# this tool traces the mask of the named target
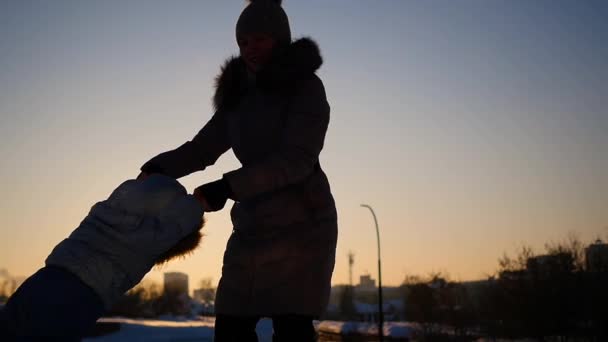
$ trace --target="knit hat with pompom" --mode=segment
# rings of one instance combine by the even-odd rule
[[[291,32],[288,18],[285,12],[281,6],[282,0],[249,0],[249,3],[240,16],[236,25],[236,35],[238,40],[239,35],[250,33],[265,33],[270,35],[280,44],[287,44],[291,43]]]

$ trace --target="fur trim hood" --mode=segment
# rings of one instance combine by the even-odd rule
[[[265,91],[290,91],[300,81],[311,77],[321,66],[323,62],[319,47],[311,38],[301,38],[284,47],[279,47],[269,63],[256,74],[256,85]],[[225,108],[235,105],[242,95],[246,92],[248,81],[246,66],[239,56],[234,56],[225,61],[219,74],[214,81],[216,90],[213,99],[215,109]]]

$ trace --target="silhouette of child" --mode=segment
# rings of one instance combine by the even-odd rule
[[[142,180],[128,180],[123,183],[104,201],[96,203],[82,222],[68,237],[56,246],[46,260],[46,266],[27,279],[11,297],[0,315],[0,335],[3,341],[41,339],[78,340],[93,327],[97,319],[130,289],[137,284],[153,266],[190,251],[197,246],[201,238],[200,230],[203,224],[203,209],[200,204],[192,195],[188,195],[184,187],[172,177],[154,175]]]

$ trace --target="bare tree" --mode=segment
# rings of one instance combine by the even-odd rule
[[[505,252],[502,257],[498,259],[499,267],[499,273],[505,272],[509,272],[520,271],[525,269],[527,265],[527,261],[535,255],[532,248],[527,245],[523,245],[519,247],[515,257],[513,259]]]
[[[16,291],[17,287],[17,283],[15,279],[10,278],[3,280],[2,286],[0,290],[0,294],[6,297],[9,297]]]
[[[563,240],[559,242],[554,242],[546,243],[545,246],[546,252],[551,255],[565,254],[570,255],[573,261],[573,265],[576,271],[580,271],[584,269],[585,261],[585,246],[576,233],[570,232],[567,237]]]
[[[201,298],[200,298],[202,302],[207,303],[214,301],[216,292],[216,288],[214,287],[213,278],[209,277],[206,277],[202,279],[199,283],[201,294]]]

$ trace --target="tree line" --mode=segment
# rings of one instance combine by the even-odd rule
[[[399,288],[403,311],[398,319],[416,323],[425,339],[433,341],[470,341],[480,337],[493,338],[549,340],[603,341],[608,340],[608,246],[599,240],[592,244],[584,243],[573,234],[560,242],[547,243],[541,253],[535,253],[530,246],[522,246],[512,256],[505,253],[498,261],[496,270],[484,280],[465,282],[451,281],[447,273],[437,272],[424,277],[411,275],[406,277]],[[377,294],[365,293],[375,298],[365,298],[351,286],[344,286],[340,293],[338,307],[338,315],[326,316],[331,319],[356,321],[362,319],[353,303],[358,302],[377,303]],[[586,250],[592,246],[602,251],[599,257],[592,260],[587,259]]]
[[[496,272],[485,281],[454,283],[441,274],[435,274],[424,279],[419,277],[408,277],[402,286],[406,321],[419,322],[426,336],[450,335],[452,339],[469,340],[481,336],[493,338],[523,338],[568,340],[601,341],[608,340],[608,264],[591,269],[585,257],[585,246],[578,238],[571,236],[562,242],[545,244],[544,254],[535,254],[530,247],[521,247],[513,257],[506,255],[499,259]]]

